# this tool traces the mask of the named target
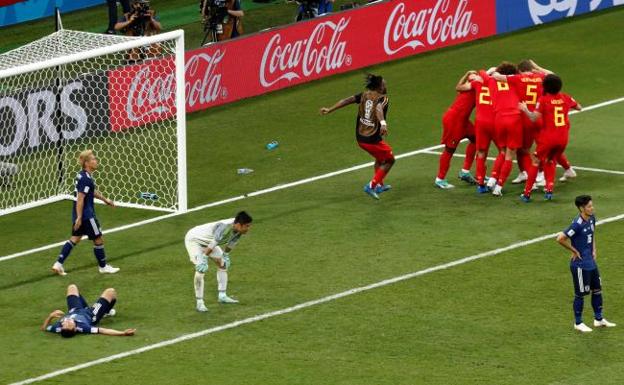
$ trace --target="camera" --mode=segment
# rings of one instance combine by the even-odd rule
[[[150,6],[149,1],[145,0],[138,0],[133,3],[133,8],[130,17],[134,16],[135,18],[131,25],[128,27],[132,32],[134,36],[144,36],[147,24],[151,19],[152,15],[150,11]]]
[[[298,13],[296,17],[296,21],[306,20],[314,18],[318,16],[319,6],[319,0],[296,0],[297,4],[299,5],[298,9]]]
[[[223,25],[227,20],[228,15],[227,8],[227,0],[201,0],[200,5],[200,12],[203,18],[204,28],[205,31],[215,31],[219,34],[223,33]]]

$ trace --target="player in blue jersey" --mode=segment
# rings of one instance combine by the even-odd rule
[[[95,182],[92,175],[98,166],[98,161],[92,150],[85,150],[80,153],[78,160],[83,170],[76,175],[75,184],[75,192],[76,200],[73,205],[72,216],[72,236],[63,246],[57,260],[52,267],[52,271],[60,275],[66,275],[63,264],[73,249],[81,240],[84,235],[94,242],[94,254],[98,262],[100,273],[116,273],[120,269],[107,264],[104,249],[104,243],[100,226],[95,214],[94,202],[94,198],[99,199],[111,207],[115,206],[113,201],[104,197],[96,188]]]
[[[602,307],[603,301],[601,291],[601,280],[596,261],[597,254],[594,235],[595,227],[594,206],[590,195],[582,195],[575,198],[575,204],[580,212],[569,227],[557,236],[557,240],[561,245],[572,253],[570,265],[573,280],[575,295],[573,305],[575,320],[574,329],[583,332],[589,332],[593,330],[583,323],[582,316],[584,301],[584,296],[591,293],[591,302],[594,312],[594,327],[613,327],[617,325],[608,321],[602,316]]]
[[[136,329],[128,329],[121,331],[99,327],[97,326],[101,319],[107,316],[112,316],[116,313],[113,308],[116,302],[117,295],[115,289],[111,288],[106,289],[94,305],[90,307],[80,293],[76,285],[70,284],[67,288],[67,302],[68,312],[66,313],[60,310],[56,310],[49,314],[41,327],[41,330],[59,334],[63,337],[68,338],[72,337],[77,334],[100,334],[114,336],[131,336],[135,334]],[[58,318],[58,321],[52,323],[53,320]]]

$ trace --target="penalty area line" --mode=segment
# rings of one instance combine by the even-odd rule
[[[296,186],[313,182],[358,170],[372,166],[373,162],[366,163],[324,174],[264,189],[249,193],[214,202],[194,207],[184,212],[176,212],[124,225],[104,231],[104,235],[122,231],[156,222],[180,215],[226,204],[252,197]],[[58,242],[34,248],[0,257],[0,262],[11,260],[16,258],[59,247],[67,241],[63,241]],[[620,97],[585,107],[580,111],[570,111],[570,115],[576,114],[589,111],[622,102],[624,102],[624,97]],[[416,150],[395,156],[396,160],[424,153],[425,154],[444,147],[443,144],[429,147]],[[588,170],[589,171],[595,171],[600,169]]]
[[[398,276],[367,285],[354,288],[345,291],[278,310],[261,314],[240,320],[192,333],[182,335],[175,338],[148,345],[135,349],[94,360],[34,377],[10,384],[11,385],[25,385],[45,380],[91,367],[143,353],[175,344],[253,323],[294,312],[357,294],[411,279],[438,271],[444,270],[495,255],[534,244],[555,237],[557,233],[551,233],[527,240],[514,243],[507,246],[459,259],[407,274]],[[624,213],[598,221],[595,225],[601,225],[624,219]]]

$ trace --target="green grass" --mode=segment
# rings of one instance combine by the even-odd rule
[[[52,277],[49,272],[57,248],[0,263],[0,316],[3,321],[0,384],[16,381],[218,325],[275,310],[562,230],[575,215],[572,198],[587,191],[595,197],[598,219],[624,213],[621,176],[581,171],[573,182],[556,185],[556,201],[522,204],[517,198],[521,187],[509,186],[503,199],[475,195],[470,185],[443,192],[432,187],[438,157],[424,154],[399,160],[387,180],[396,187],[375,203],[360,190],[372,173],[367,169],[176,217],[105,236],[111,263],[123,269],[117,276],[99,276],[89,244],[81,244],[66,263],[67,278]],[[572,332],[571,287],[566,254],[552,239],[488,258],[281,316],[51,379],[46,383],[228,384],[617,384],[624,374],[619,348],[624,342],[620,328],[581,336]],[[188,116],[190,206],[197,205],[370,161],[353,143],[353,108],[320,118],[317,109],[359,89],[362,72],[357,71]],[[585,106],[622,96],[624,76],[616,65],[624,61],[624,54],[610,34],[621,22],[624,12],[618,10],[411,58],[368,69],[386,75],[390,89],[389,140],[397,154],[438,143],[441,115],[452,99],[455,81],[466,69],[532,56],[537,62],[562,74],[566,90]],[[185,232],[194,225],[230,216],[239,209],[247,209],[256,219],[251,231],[233,253],[229,293],[242,301],[239,306],[218,306],[214,293],[214,269],[207,276],[207,315],[194,312],[192,273],[182,242]],[[64,289],[70,281],[79,285],[90,300],[109,285],[119,289],[118,317],[104,320],[102,326],[115,328],[138,327],[134,338],[79,337],[69,341],[37,330],[47,312],[64,306]],[[616,150],[624,141],[620,128],[624,103],[573,116],[568,157],[576,165],[624,170],[624,160]],[[63,240],[68,235],[70,203],[64,202],[0,218],[2,255]],[[621,303],[624,275],[619,254],[624,223],[617,222],[598,227],[597,238],[607,317],[616,322],[624,320]],[[106,229],[156,215],[148,211],[98,208],[98,216]],[[236,168],[245,166],[257,170],[249,176],[236,176]],[[264,144],[274,139],[281,142],[276,151],[266,152]],[[462,161],[454,160],[450,176],[456,175]],[[587,300],[586,320],[592,311]]]

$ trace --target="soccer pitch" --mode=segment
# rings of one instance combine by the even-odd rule
[[[162,215],[154,212],[98,207],[110,262],[123,270],[109,277],[98,274],[90,246],[85,242],[74,251],[66,263],[66,278],[49,274],[58,246],[0,262],[0,314],[3,320],[0,383],[15,383],[54,372],[55,376],[41,383],[206,384],[619,384],[624,376],[621,327],[580,335],[572,331],[572,291],[566,253],[548,236],[566,227],[575,214],[574,197],[582,193],[593,194],[598,220],[621,218],[624,160],[618,150],[624,143],[624,101],[573,115],[568,155],[573,165],[595,170],[578,170],[578,179],[555,186],[555,201],[523,203],[517,199],[522,187],[509,185],[502,199],[476,195],[473,187],[458,183],[455,190],[443,191],[433,188],[438,156],[426,151],[399,159],[386,181],[395,187],[376,203],[361,191],[372,170],[366,167],[167,218],[109,234],[105,230]],[[326,117],[318,117],[318,108],[360,90],[363,71],[331,78],[188,116],[189,206],[194,207],[348,168],[371,161],[354,143],[354,108],[345,109]],[[399,155],[434,146],[439,142],[441,116],[454,96],[453,87],[465,70],[528,57],[562,75],[565,90],[586,107],[624,97],[622,8],[423,55],[369,69],[387,77],[390,100],[388,141]],[[198,224],[231,216],[243,208],[255,218],[251,231],[232,254],[229,292],[242,301],[238,306],[217,305],[214,268],[206,275],[208,314],[194,311],[192,272],[183,244],[184,232]],[[90,301],[111,285],[119,291],[118,316],[102,321],[103,328],[138,328],[135,338],[79,337],[67,340],[37,329],[50,310],[64,307],[64,289],[75,282]],[[68,236],[71,204],[64,202],[1,217],[0,257],[63,241]],[[623,325],[624,270],[620,258],[624,221],[614,220],[597,227],[598,261],[603,279],[606,317]],[[248,176],[235,175],[240,166],[256,170]],[[263,148],[272,139],[281,143],[274,152]],[[462,160],[454,159],[449,176],[456,175]],[[591,308],[586,300],[585,319],[591,319]],[[111,355],[129,354],[111,361]]]

